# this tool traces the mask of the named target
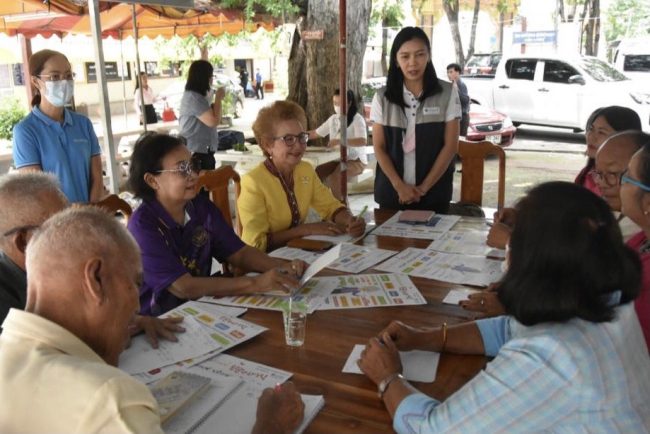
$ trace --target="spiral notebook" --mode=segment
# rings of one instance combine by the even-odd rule
[[[179,411],[165,422],[163,422],[163,430],[169,434],[173,433],[186,434],[194,433],[202,427],[206,422],[228,398],[232,396],[245,382],[238,377],[229,377],[217,381],[208,379],[208,384],[205,391],[198,397]]]

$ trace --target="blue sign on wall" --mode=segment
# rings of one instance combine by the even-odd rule
[[[531,31],[529,32],[513,32],[513,44],[550,44],[555,43],[557,36],[557,31]]]

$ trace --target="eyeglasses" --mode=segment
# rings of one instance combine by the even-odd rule
[[[302,145],[306,145],[309,139],[309,133],[303,132],[296,135],[290,134],[285,135],[277,137],[273,137],[273,140],[282,140],[285,144],[285,145],[289,147],[293,147],[296,143],[300,143]]]
[[[51,81],[56,82],[54,81],[69,80],[74,80],[75,76],[77,75],[73,72],[69,72],[69,73],[62,74],[58,73],[48,74],[39,74],[38,77],[42,79],[44,78],[42,77],[46,77],[48,78],[43,80],[45,81]]]
[[[621,178],[621,183],[627,183],[638,187],[644,191],[646,192],[650,192],[650,186],[644,184],[637,180],[635,180],[627,176],[628,170],[627,170],[622,173]]]
[[[192,174],[198,174],[201,169],[201,161],[197,159],[192,159],[183,161],[178,164],[177,168],[173,169],[164,169],[156,171],[155,173],[173,172],[177,173],[182,176],[188,178],[192,176]]]
[[[40,225],[27,225],[25,226],[21,226],[13,228],[9,230],[2,234],[3,237],[11,236],[12,235],[19,232],[29,232],[29,231],[37,229]]]
[[[610,187],[614,187],[620,184],[622,176],[624,172],[605,172],[599,171],[594,169],[589,172],[593,180],[597,183],[605,184]]]

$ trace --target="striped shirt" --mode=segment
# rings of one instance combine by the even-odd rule
[[[607,323],[593,323],[578,319],[563,323],[546,323],[528,327],[509,317],[501,317],[477,321],[488,356],[497,356],[482,372],[444,402],[437,401],[423,394],[412,394],[401,402],[395,413],[394,428],[399,433],[438,433],[442,432],[483,433],[505,432],[510,433],[549,432],[578,433],[650,433],[650,359],[632,303],[617,308],[617,319]]]

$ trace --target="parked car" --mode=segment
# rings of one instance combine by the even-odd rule
[[[231,98],[233,102],[230,108],[224,105],[223,116],[231,115],[238,119],[243,110],[244,94],[243,90],[237,81],[224,74],[214,74],[213,86],[218,87],[225,86],[227,97]],[[177,80],[170,85],[158,94],[158,98],[154,104],[154,107],[159,118],[162,118],[162,112],[167,104],[173,109],[177,117],[179,116],[180,104],[185,87],[185,80]]]
[[[466,63],[463,72],[467,75],[489,75],[494,76],[502,56],[501,52],[495,52],[491,53],[476,53],[471,56]]]
[[[470,97],[482,105],[508,114],[516,126],[521,123],[567,128],[572,128],[577,132],[583,130],[591,113],[601,107],[615,105],[627,107],[637,112],[641,119],[644,131],[650,132],[650,90],[645,82],[633,81],[609,64],[595,57],[581,56],[571,58],[551,56],[518,56],[502,60],[493,79],[482,77],[464,77]]]
[[[650,37],[644,37],[640,38],[622,39],[614,51],[613,63],[615,67],[632,79],[647,80],[650,78]]]
[[[482,141],[486,140],[504,147],[511,145],[514,139],[516,128],[513,124],[512,120],[505,114],[496,111],[480,104],[472,99],[470,107],[470,117],[468,131],[466,136],[466,140],[471,141]],[[366,80],[362,83],[362,88],[364,108],[364,116],[370,132],[373,123],[370,119],[370,113],[373,95],[377,90],[385,85],[385,77]]]

